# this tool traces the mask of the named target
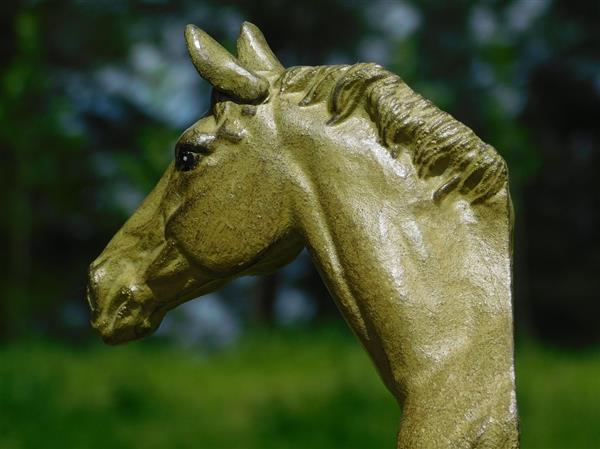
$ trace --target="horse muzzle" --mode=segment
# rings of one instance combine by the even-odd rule
[[[115,344],[122,343],[146,336],[157,328],[161,320],[154,310],[149,310],[148,304],[153,303],[151,293],[148,288],[139,286],[133,283],[119,282],[119,276],[111,276],[108,270],[101,266],[97,267],[93,264],[90,268],[88,286],[86,295],[91,314],[91,325],[100,335],[106,344]]]

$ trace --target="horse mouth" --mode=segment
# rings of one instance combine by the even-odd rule
[[[121,344],[140,339],[152,334],[159,326],[161,319],[156,321],[151,318],[142,320],[140,323],[135,324],[119,325],[120,324],[110,325],[103,325],[96,322],[91,323],[106,344],[113,345]]]
[[[106,344],[111,345],[116,345],[126,343],[133,340],[140,338],[134,330],[134,328],[122,328],[117,330],[111,330],[107,332],[99,331],[102,339]]]
[[[152,305],[148,304],[144,306],[134,299],[133,295],[122,294],[123,298],[121,302],[103,311],[102,308],[98,308],[94,289],[88,289],[87,299],[92,315],[91,326],[95,329],[106,344],[113,345],[121,344],[146,337],[156,331],[168,311],[182,303],[195,297],[201,296],[213,290],[222,284],[223,280],[211,279],[190,291],[182,292],[175,298],[166,302],[153,301]]]
[[[99,334],[104,342],[110,345],[120,344],[145,337],[154,332],[159,326],[166,311],[163,312],[161,307],[156,308],[153,312],[148,315],[143,312],[141,307],[130,299],[126,299],[116,308],[111,317],[99,317],[91,321],[91,325]]]

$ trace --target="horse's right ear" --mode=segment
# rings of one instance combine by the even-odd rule
[[[237,41],[237,53],[239,61],[247,68],[254,71],[262,71],[278,73],[283,72],[284,68],[272,51],[266,41],[264,36],[257,26],[249,22],[244,22],[241,27],[240,34]]]

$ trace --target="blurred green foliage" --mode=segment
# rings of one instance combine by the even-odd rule
[[[328,327],[302,331],[249,334],[238,348],[210,356],[150,343],[113,348],[86,345],[75,348],[51,343],[26,343],[0,350],[0,415],[0,447],[5,449],[122,448],[195,448],[232,449],[335,448],[356,449],[393,447],[399,414],[391,395],[385,390],[366,355],[349,331]],[[517,372],[523,449],[591,449],[600,447],[600,430],[597,424],[600,354],[597,350],[571,353],[525,342],[517,348]]]

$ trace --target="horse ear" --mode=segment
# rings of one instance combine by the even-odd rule
[[[279,73],[283,71],[284,68],[272,51],[266,41],[264,36],[257,26],[249,22],[243,22],[237,42],[237,54],[240,61],[247,68],[258,71],[263,71]]]
[[[246,68],[224,48],[206,33],[194,25],[187,25],[185,32],[185,37],[188,51],[195,67],[199,74],[211,84],[214,88],[240,100],[254,103],[263,99],[267,96],[269,88],[269,81]]]

